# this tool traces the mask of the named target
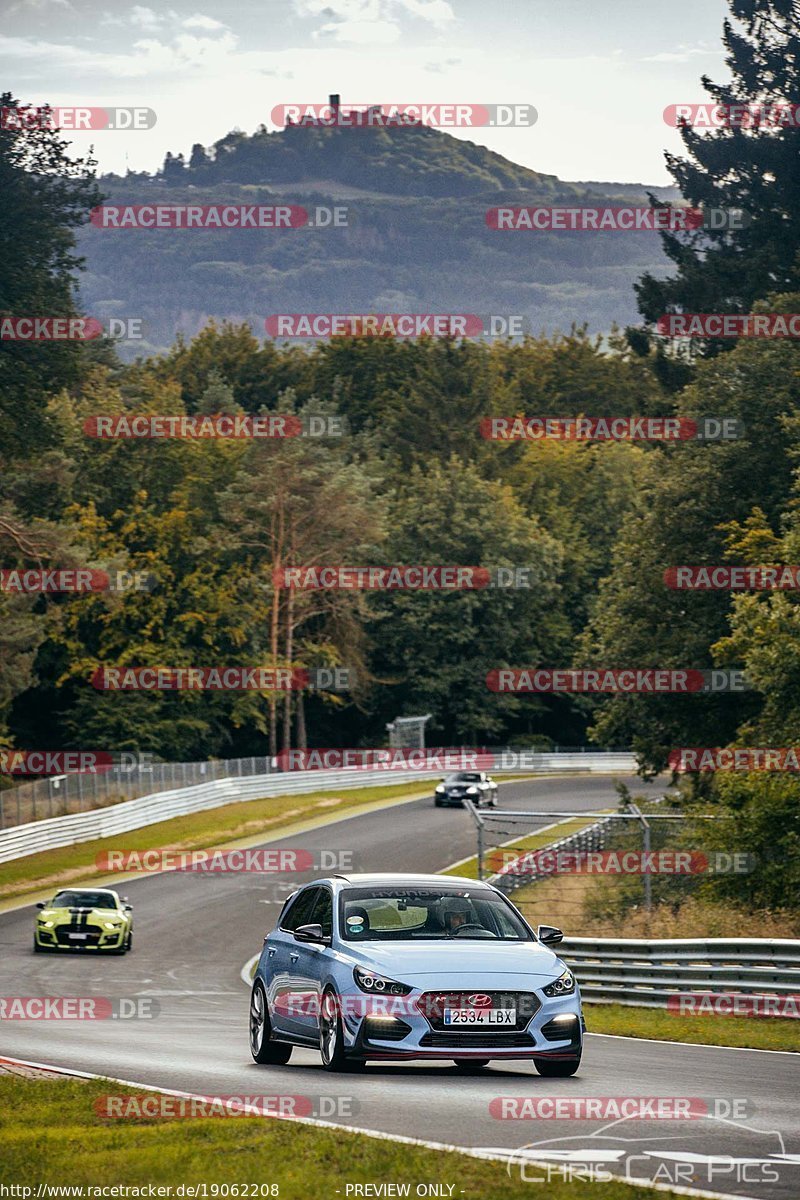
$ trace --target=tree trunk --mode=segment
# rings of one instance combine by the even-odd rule
[[[304,697],[302,692],[298,692],[296,703],[297,748],[304,751],[307,749],[307,735],[304,704]]]
[[[286,630],[286,665],[291,673],[293,666],[294,602],[294,588],[289,588],[287,603]],[[283,735],[283,750],[287,752],[291,749],[291,727],[293,690],[288,688],[285,695],[284,706]]]

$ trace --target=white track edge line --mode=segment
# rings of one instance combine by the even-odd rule
[[[510,1156],[517,1153],[512,1149],[507,1152],[490,1149],[471,1148],[357,1127],[322,1121],[316,1118],[265,1114],[266,1119],[284,1120],[326,1130],[332,1129],[369,1137],[375,1140],[389,1141],[407,1145],[412,1145],[441,1152],[457,1153],[478,1159],[508,1163]],[[0,1062],[51,1071],[58,1074],[87,1079],[105,1080],[129,1087],[136,1088],[185,1099],[208,1100],[204,1096],[197,1094],[109,1076],[4,1056],[0,1056]],[[645,1179],[620,1177],[614,1180],[634,1186],[643,1186],[672,1195],[695,1197],[699,1200],[763,1200],[763,1197],[750,1197],[737,1194],[716,1192],[679,1186],[675,1187]],[[525,1162],[536,1163],[536,1159],[528,1157]],[[547,1165],[546,1159],[539,1165]]]

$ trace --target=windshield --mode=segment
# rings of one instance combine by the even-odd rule
[[[72,907],[110,909],[116,909],[117,905],[115,897],[109,893],[94,891],[63,891],[57,893],[50,907],[57,908],[68,908]]]
[[[503,897],[493,892],[467,888],[365,888],[347,889],[341,893],[339,913],[341,936],[348,941],[412,941],[453,939],[533,940],[517,913]]]
[[[478,773],[471,773],[464,772],[452,774],[445,779],[445,783],[451,784],[456,783],[477,783],[481,782],[481,775]]]

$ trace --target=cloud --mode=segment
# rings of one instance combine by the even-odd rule
[[[311,35],[315,39],[328,39],[341,43],[368,45],[388,45],[397,42],[400,36],[399,26],[392,21],[356,21],[330,22],[322,26]]]
[[[677,63],[687,63],[699,56],[708,56],[723,57],[723,49],[702,43],[696,46],[691,46],[684,44],[679,44],[674,51],[664,51],[654,55],[644,57],[641,61],[648,62]]]
[[[411,17],[425,21],[438,30],[442,30],[456,18],[448,0],[294,0],[294,10],[302,18],[323,17],[326,21],[311,35],[315,40],[326,39],[339,43],[388,45],[396,42],[400,36],[399,19]]]
[[[131,9],[130,18],[130,22],[134,25],[146,31],[155,31],[161,25],[162,19],[154,10],[144,6],[136,5]]]
[[[73,12],[74,10],[70,0],[17,0],[17,2],[11,5],[6,12],[7,17],[21,13],[41,12],[51,7],[64,9]]]
[[[455,14],[450,4],[445,0],[394,0],[411,15],[427,21],[437,28],[443,28],[455,20]]]
[[[139,39],[126,53],[102,53],[72,45],[20,37],[0,37],[0,55],[7,53],[14,59],[38,62],[41,70],[51,72],[60,67],[68,67],[71,73],[79,72],[92,78],[139,79],[159,74],[175,76],[198,68],[219,71],[234,63],[238,40],[230,31],[218,37],[201,37],[187,33],[179,35],[168,42],[153,38]]]
[[[431,73],[443,73],[448,69],[461,65],[464,60],[456,58],[451,58],[438,62],[431,62],[424,64],[422,69]]]
[[[200,29],[208,31],[218,31],[227,28],[224,24],[216,19],[199,13],[196,13],[182,21],[182,26],[187,29]]]

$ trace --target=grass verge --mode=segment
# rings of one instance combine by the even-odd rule
[[[743,1048],[800,1052],[800,1019],[759,1018],[713,1015],[681,1016],[662,1009],[638,1008],[612,1004],[587,1004],[584,1011],[589,1032],[620,1035],[658,1040],[679,1041],[702,1045],[716,1045]]]
[[[303,1200],[343,1195],[347,1184],[406,1183],[412,1196],[418,1184],[434,1181],[452,1185],[451,1195],[468,1200],[491,1200],[501,1192],[506,1200],[530,1200],[530,1183],[521,1180],[519,1167],[508,1175],[503,1164],[349,1133],[338,1129],[325,1130],[268,1118],[120,1120],[105,1120],[96,1115],[94,1104],[103,1094],[138,1093],[109,1082],[20,1078],[0,1076],[0,1138],[3,1144],[0,1183],[32,1186],[34,1195],[39,1183],[65,1186],[144,1185],[210,1185],[240,1184],[239,1196],[253,1196],[253,1187],[244,1192],[240,1185],[274,1185],[281,1200]],[[596,1200],[596,1184],[577,1182],[551,1182],[547,1190],[548,1200]],[[653,1200],[649,1189],[613,1182],[602,1184],[602,1200]]]
[[[334,790],[298,795],[286,795],[234,803],[168,820],[110,837],[59,848],[13,860],[0,866],[0,902],[29,894],[70,884],[107,878],[108,872],[99,871],[95,864],[96,857],[102,852],[123,847],[141,850],[164,848],[187,850],[224,846],[247,839],[257,842],[260,835],[279,834],[284,827],[317,817],[328,819],[346,815],[349,811],[395,799],[428,795],[425,785],[417,782],[348,790],[338,796]]]

